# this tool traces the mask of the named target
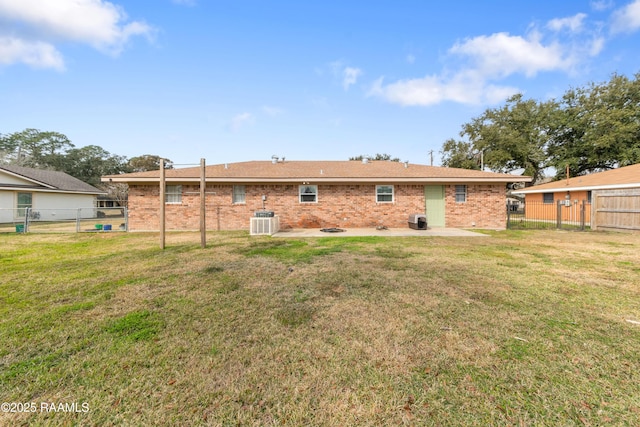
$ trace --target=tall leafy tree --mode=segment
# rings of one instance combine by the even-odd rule
[[[66,135],[57,132],[47,131],[41,131],[37,129],[27,128],[27,129],[0,137],[0,161],[5,163],[28,167],[48,169],[58,169],[63,158],[67,151],[74,148],[74,146]]]
[[[481,153],[475,148],[471,142],[452,139],[448,139],[443,145],[441,152],[442,156],[442,165],[446,167],[461,168],[465,169],[480,170],[481,168]]]
[[[92,185],[96,185],[100,183],[101,176],[106,175],[123,173],[128,171],[127,161],[125,156],[113,155],[99,146],[90,145],[84,147],[71,149],[67,153],[64,160],[63,171],[79,179]]]
[[[640,163],[640,72],[632,78],[620,75],[613,75],[610,81],[567,90],[560,101],[539,102],[532,100],[524,100],[520,94],[509,98],[503,107],[486,110],[483,114],[464,125],[460,136],[466,137],[468,142],[451,140],[445,141],[442,151],[445,165],[476,169],[475,158],[479,152],[483,152],[485,165],[496,171],[509,172],[521,169],[527,175],[533,176],[535,183],[541,179],[546,168],[556,168],[556,179],[565,178],[567,167],[571,177],[633,164]]]
[[[153,170],[159,170],[161,157],[157,155],[144,154],[146,155],[137,156],[129,159],[128,161],[128,165],[130,172],[141,172]],[[165,159],[164,168],[167,169],[171,169],[173,168],[171,160]]]
[[[592,83],[586,87],[568,90],[562,98],[560,119],[554,132],[554,138],[549,150],[550,164],[554,166],[558,172],[556,178],[565,177],[567,165],[572,176],[581,175],[636,163],[640,163],[640,72],[632,79],[619,75],[613,75],[609,82],[597,84]]]
[[[467,137],[474,152],[482,152],[484,156],[484,164],[492,170],[505,173],[520,171],[523,175],[533,176],[533,182],[538,182],[543,176],[543,171],[548,165],[547,147],[550,139],[550,130],[555,129],[554,125],[557,112],[557,105],[554,101],[540,102],[533,100],[524,100],[520,93],[509,98],[503,107],[486,110],[483,114],[464,125],[460,136]]]

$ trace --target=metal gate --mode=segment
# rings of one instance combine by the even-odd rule
[[[516,204],[512,203],[507,203],[507,229],[559,229],[583,231],[590,228],[591,205],[589,201],[583,200],[559,200],[555,203],[533,202],[524,202]]]

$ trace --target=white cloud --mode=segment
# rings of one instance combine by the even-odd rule
[[[573,33],[580,32],[583,28],[583,24],[585,19],[587,15],[583,13],[579,13],[570,17],[553,19],[548,22],[547,27],[554,31],[558,32],[562,31],[566,29]]]
[[[423,78],[401,80],[384,86],[383,76],[376,80],[372,86],[368,94],[385,98],[389,102],[406,106],[426,106],[436,104],[442,102],[445,98],[443,93],[444,85],[437,76],[427,76]]]
[[[602,37],[595,37],[586,45],[589,56],[595,57],[596,56],[604,49],[605,41],[606,40]]]
[[[614,4],[613,0],[597,0],[590,2],[591,8],[596,11],[603,11],[611,8],[615,5]]]
[[[255,122],[254,116],[251,113],[245,112],[237,115],[232,118],[229,124],[230,131],[236,132],[240,130],[244,126],[252,124]]]
[[[1,31],[5,33],[4,42],[10,33],[13,40],[19,40],[26,45],[38,46],[47,45],[55,50],[54,43],[62,41],[68,41],[86,44],[105,53],[116,55],[120,53],[131,38],[137,36],[151,38],[154,32],[153,28],[141,21],[130,21],[122,8],[105,0],[60,0],[52,1],[30,0],[0,0],[0,17],[7,23]],[[59,68],[55,63],[48,62],[45,56],[42,61],[30,62],[29,55],[25,56],[15,57],[9,62],[7,57],[0,58],[2,62],[9,63],[23,62],[33,66]]]
[[[345,91],[352,85],[356,83],[358,78],[362,73],[361,69],[350,67],[345,67],[343,71],[343,87]]]
[[[16,63],[22,63],[37,68],[52,68],[60,71],[64,70],[64,61],[61,55],[54,46],[43,42],[28,42],[20,39],[9,37],[0,37],[0,64],[8,65]]]
[[[331,73],[335,78],[340,80],[343,88],[346,92],[350,86],[356,83],[358,79],[363,73],[361,69],[353,67],[346,66],[343,61],[339,60],[328,64],[328,67]],[[316,70],[316,74],[321,76],[323,74],[321,70]]]
[[[611,29],[612,33],[626,33],[633,32],[640,29],[640,0],[635,0],[624,7],[614,12],[612,16],[612,20]]]
[[[405,106],[426,106],[435,105],[447,101],[465,104],[478,104],[487,103],[491,104],[501,101],[518,92],[518,88],[488,84],[482,76],[470,71],[460,73],[450,78],[434,75],[426,76],[421,78],[401,80],[387,85],[383,85],[383,77],[376,80],[368,93],[369,96],[380,96],[389,102]]]
[[[572,74],[586,58],[599,54],[604,46],[605,40],[594,31],[585,30],[586,14],[578,14],[572,17],[549,21],[546,33],[532,26],[526,35],[513,35],[503,32],[469,38],[454,44],[448,51],[445,59],[448,63],[443,72],[386,83],[381,77],[373,83],[368,93],[369,96],[378,96],[389,102],[405,106],[426,106],[448,101],[465,104],[490,104],[502,101],[511,95],[522,91],[518,88],[498,83],[514,75],[521,75],[531,78],[542,72],[559,71]],[[569,30],[569,37],[561,40],[557,37],[560,30]]]
[[[475,67],[488,76],[495,77],[504,77],[516,73],[521,73],[529,77],[535,76],[539,71],[562,70],[567,70],[573,65],[564,53],[561,45],[555,42],[545,45],[540,41],[540,37],[536,32],[532,32],[529,37],[513,36],[506,33],[498,33],[487,36],[479,36],[454,45],[449,52],[453,54],[461,55],[471,60]]]

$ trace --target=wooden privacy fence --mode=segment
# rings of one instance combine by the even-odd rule
[[[629,231],[640,231],[640,188],[625,190],[602,190],[593,192],[592,196],[591,229],[596,230]]]

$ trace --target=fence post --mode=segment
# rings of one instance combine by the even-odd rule
[[[557,212],[556,225],[558,229],[561,229],[562,227],[562,205],[563,201],[562,200],[558,200],[557,203]]]
[[[585,230],[585,216],[586,202],[587,201],[583,200],[580,207],[580,230],[583,231]]]
[[[81,208],[77,208],[76,217],[76,232],[79,233],[81,228],[80,220],[81,216]]]
[[[590,229],[595,232],[598,228],[596,210],[596,208],[598,200],[598,193],[599,192],[596,191],[592,192],[592,194],[590,204]]]
[[[24,229],[24,233],[27,233],[28,231],[29,224],[29,220],[31,213],[31,209],[30,207],[26,207],[25,210]]]

